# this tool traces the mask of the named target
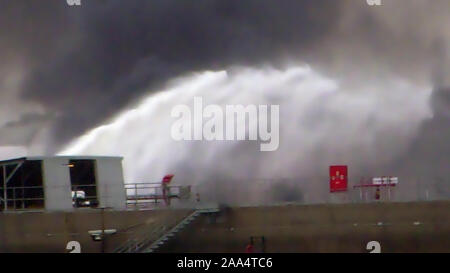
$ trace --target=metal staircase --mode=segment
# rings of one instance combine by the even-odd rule
[[[148,247],[144,248],[140,251],[138,252],[145,253],[149,253],[153,252],[162,246],[167,242],[179,232],[182,230],[197,218],[200,214],[200,212],[196,211],[184,219],[177,225],[170,230],[161,237],[155,241]]]
[[[152,238],[159,235],[157,234],[160,233],[164,233],[166,229],[166,225],[162,225],[154,227],[153,227],[150,232],[147,233],[146,236],[137,236],[128,240],[122,245],[114,250],[115,253],[133,253],[137,252],[141,249],[147,245],[151,244]]]
[[[220,211],[219,208],[208,208],[204,209],[198,209],[190,215],[184,219],[177,225],[165,234],[160,238],[154,242],[147,248],[145,248],[141,251],[139,252],[146,253],[150,253],[155,251],[162,246],[178,233],[195,220],[200,214],[216,213]]]
[[[151,253],[155,251],[161,247],[177,234],[193,222],[196,218],[202,214],[207,214],[216,213],[220,211],[218,207],[206,208],[198,209],[186,217],[172,228],[166,232],[166,225],[161,225],[153,228],[151,232],[146,234],[147,235],[140,239],[136,238],[133,238],[129,240],[122,246],[116,249],[114,252],[119,253]],[[154,240],[155,235],[159,234],[163,234],[158,239]]]

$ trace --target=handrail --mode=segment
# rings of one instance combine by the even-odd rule
[[[44,186],[24,186],[12,187],[8,187],[7,185],[6,189],[8,190],[19,189],[35,188],[42,188],[43,190]],[[1,187],[0,188],[2,191],[4,188],[3,186]]]
[[[129,238],[129,239],[125,241],[125,243],[114,250],[114,252],[125,253],[129,252],[134,249],[135,250],[137,250],[147,245],[153,241],[156,241],[167,229],[167,224],[162,223],[153,227],[150,231],[150,233],[147,233],[148,230],[141,231],[136,237]],[[163,233],[159,236],[157,234],[159,233]]]
[[[167,232],[160,237],[160,238],[156,240],[146,249],[142,249],[145,251],[148,249],[151,249],[153,245],[159,243],[164,236],[165,238],[165,235],[170,233],[174,233],[178,230],[179,230],[185,225],[187,220],[196,217],[200,212],[198,211],[194,211],[189,215],[184,218],[180,221]]]
[[[4,198],[0,198],[0,202],[2,203],[2,210],[6,206],[8,210],[18,211],[27,210],[25,207],[25,201],[41,201],[45,202],[44,190],[44,186],[16,186],[12,187],[7,185],[6,187],[0,187],[1,191],[5,192],[6,200]],[[27,190],[32,190],[38,189],[42,190],[42,195],[38,195],[38,197],[28,197]],[[21,202],[23,203],[16,203]]]

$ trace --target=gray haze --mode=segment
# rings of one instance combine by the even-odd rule
[[[70,7],[62,0],[32,1],[0,0],[0,115],[0,145],[9,146],[24,145],[32,153],[54,154],[75,138],[105,122],[152,92],[164,88],[167,80],[195,71],[227,69],[236,66],[262,67],[269,66],[282,69],[294,64],[307,63],[322,73],[338,80],[342,86],[353,92],[368,86],[376,90],[393,78],[403,78],[415,85],[433,87],[435,91],[429,102],[435,116],[423,120],[419,130],[406,136],[379,140],[390,143],[369,149],[397,150],[394,158],[374,165],[373,159],[357,159],[362,166],[357,172],[368,176],[388,172],[410,176],[406,180],[426,180],[434,174],[433,182],[420,182],[432,184],[440,196],[448,196],[449,137],[448,92],[449,80],[450,2],[446,0],[383,0],[382,7],[369,7],[364,0],[230,1],[202,1],[84,0],[81,7]],[[277,198],[290,200],[301,193],[284,197],[285,186],[280,186],[274,191]],[[176,162],[185,172],[194,172],[193,162]],[[324,170],[316,170],[306,174],[288,174],[308,181],[313,174]],[[309,122],[322,122],[328,115],[311,115]],[[325,159],[319,148],[316,156],[307,160],[320,161]],[[245,158],[247,149],[236,148],[238,153]],[[254,161],[255,168],[264,161]],[[411,121],[402,116],[406,125]],[[247,153],[249,162],[253,158]],[[410,96],[418,96],[412,91]]]

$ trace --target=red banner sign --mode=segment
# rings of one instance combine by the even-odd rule
[[[348,171],[348,167],[346,166],[330,166],[330,192],[334,192],[347,191]]]

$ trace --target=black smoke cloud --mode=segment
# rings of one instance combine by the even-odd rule
[[[364,0],[345,1],[341,0],[263,0],[229,1],[205,0],[187,1],[159,0],[82,0],[82,7],[69,7],[64,0],[29,1],[15,0],[1,0],[0,5],[0,103],[3,109],[13,104],[18,112],[8,111],[0,119],[2,130],[8,130],[8,140],[27,131],[26,144],[37,134],[34,130],[41,121],[25,118],[31,116],[40,117],[51,124],[52,139],[43,152],[51,154],[73,138],[102,123],[153,90],[157,90],[169,79],[192,71],[221,69],[236,65],[258,66],[267,64],[277,66],[304,61],[341,80],[343,85],[375,84],[394,74],[416,83],[433,85],[435,78],[448,79],[448,56],[436,53],[436,42],[448,50],[450,15],[450,2],[446,0],[382,0],[383,7],[369,7]],[[424,133],[418,136],[416,142],[395,167],[407,169],[421,164],[419,159],[427,151],[426,159],[437,157],[436,144],[448,147],[444,139],[448,134],[448,118],[435,118],[423,125],[424,131],[441,130],[439,141]],[[443,156],[439,162],[440,177],[448,176],[448,172],[442,171],[448,163],[448,156]],[[15,85],[7,82],[11,75],[20,75],[20,79]],[[448,104],[444,103],[439,109],[448,109]],[[435,90],[446,90],[441,85]],[[23,116],[27,122],[20,122]]]
[[[306,51],[328,34],[338,18],[337,1],[227,1],[83,1],[82,7],[70,7],[63,1],[30,2],[26,1],[10,1],[4,4],[2,20],[8,29],[3,28],[3,35],[8,37],[6,44],[10,52],[19,52],[25,56],[28,69],[20,94],[23,100],[32,101],[44,106],[50,112],[57,112],[55,147],[99,123],[148,91],[149,86],[155,88],[170,78],[189,71],[223,68],[232,65],[258,64],[275,62],[285,53]]]
[[[416,77],[422,69],[411,69],[419,61],[422,67],[428,67],[429,48],[428,41],[435,37],[422,37],[412,29],[417,21],[417,28],[435,32],[422,25],[429,19],[434,22],[438,16],[431,17],[436,9],[443,11],[449,6],[447,1],[434,1],[428,5],[429,11],[420,10],[421,1],[384,1],[384,7],[370,7],[363,1],[332,1],[326,0],[274,1],[266,0],[228,1],[218,0],[180,1],[167,0],[163,1],[119,0],[83,1],[81,7],[69,7],[64,0],[34,1],[11,1],[5,0],[0,3],[1,42],[0,47],[4,66],[9,67],[20,64],[24,75],[18,92],[21,100],[38,104],[57,117],[54,122],[54,142],[47,152],[52,154],[62,144],[103,121],[149,91],[156,89],[168,79],[187,72],[208,69],[221,69],[234,65],[282,65],[285,61],[303,60],[340,75],[360,77],[358,65],[365,64],[368,71],[376,66],[380,70],[387,68]],[[404,15],[410,12],[412,18],[402,18],[398,22],[392,21],[398,11]],[[417,20],[415,12],[421,13],[424,18]],[[417,8],[412,12],[408,10],[415,4]],[[381,55],[385,65],[379,65]]]

